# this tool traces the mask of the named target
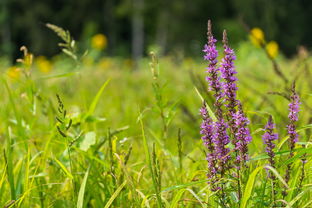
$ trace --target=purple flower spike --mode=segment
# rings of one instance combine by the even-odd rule
[[[226,106],[228,107],[231,114],[236,112],[235,108],[238,104],[238,100],[236,98],[237,87],[236,83],[237,79],[235,76],[237,73],[234,66],[234,61],[236,57],[233,50],[228,45],[228,44],[226,32],[224,29],[223,35],[223,39],[224,57],[222,60],[220,69],[222,78],[226,81],[223,85],[225,95],[225,99],[227,102]]]
[[[230,149],[225,146],[230,143],[229,137],[226,130],[227,130],[228,126],[227,125],[223,119],[221,119],[214,123],[215,133],[213,139],[213,141],[215,145],[216,156],[219,162],[218,168],[222,176],[228,166],[227,162],[228,162],[230,158],[229,151],[230,153]]]
[[[206,106],[205,102],[200,110],[203,120],[201,125],[201,129],[200,134],[201,132],[203,142],[207,149],[208,149],[207,158],[206,158],[208,162],[208,173],[207,175],[209,179],[213,179],[217,173],[216,160],[215,151],[214,153],[213,134],[214,134],[213,123],[211,119],[208,114],[206,107]]]
[[[220,81],[219,70],[220,69],[216,66],[217,62],[218,52],[216,48],[216,39],[213,37],[211,29],[211,23],[209,19],[208,24],[208,32],[207,34],[208,38],[208,42],[204,47],[203,53],[204,52],[205,52],[204,59],[210,62],[207,68],[208,77],[207,75],[206,79],[209,84],[209,89],[210,91],[214,91],[214,96],[216,99],[215,105],[216,107],[216,112],[218,119],[223,117],[222,116],[222,111],[221,109],[222,103],[221,101],[223,97],[222,89],[222,85]]]
[[[289,106],[289,113],[288,118],[290,119],[290,123],[287,126],[287,128],[290,140],[290,145],[291,153],[293,154],[292,152],[294,148],[296,142],[298,142],[298,134],[296,130],[295,122],[298,121],[299,106],[300,104],[299,97],[295,90],[295,84],[293,84],[292,89],[292,94],[290,97],[291,102],[290,103],[288,106]]]
[[[273,142],[278,139],[278,134],[273,132],[275,131],[274,130],[275,126],[273,122],[272,116],[270,116],[268,122],[265,127],[265,132],[263,136],[262,137],[263,141],[266,146],[266,151],[269,157],[270,166],[275,167],[275,162],[274,160],[275,154],[273,150],[275,148],[275,144]]]
[[[298,142],[298,134],[296,130],[296,126],[295,124],[297,120],[298,122],[299,105],[300,105],[299,97],[295,90],[295,83],[293,83],[291,91],[290,101],[291,101],[289,105],[289,113],[288,117],[289,119],[289,123],[287,126],[287,130],[289,137],[289,146],[290,150],[289,159],[291,159],[294,155],[294,150],[296,142]],[[290,179],[290,175],[292,163],[289,163],[287,166],[285,177],[285,181],[287,184]],[[282,194],[285,196],[287,195],[286,187],[285,189]]]
[[[238,106],[238,110],[234,115],[233,113],[233,117],[235,124],[235,126],[234,126],[236,130],[235,135],[236,138],[235,149],[239,154],[237,155],[236,162],[237,164],[241,164],[248,160],[249,159],[248,154],[248,144],[251,142],[252,138],[250,134],[249,128],[247,126],[249,123],[249,121],[245,116],[241,105]]]

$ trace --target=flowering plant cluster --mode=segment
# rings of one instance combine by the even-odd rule
[[[207,151],[208,170],[207,177],[212,191],[216,191],[221,190],[222,194],[227,187],[223,179],[226,174],[233,176],[237,182],[237,198],[241,198],[242,173],[247,169],[249,160],[248,151],[248,145],[252,140],[249,128],[249,121],[244,112],[241,101],[237,98],[237,80],[234,62],[236,58],[234,51],[229,45],[226,32],[223,33],[223,50],[224,56],[218,64],[218,51],[216,47],[217,40],[213,36],[211,28],[211,22],[208,20],[208,41],[204,48],[203,52],[205,53],[204,58],[208,63],[206,80],[209,86],[208,90],[212,92],[214,96],[214,110],[215,114],[208,112],[206,103],[204,102],[200,110],[202,118],[201,131],[202,139]],[[290,161],[294,155],[295,145],[298,140],[298,134],[296,128],[296,123],[298,120],[298,115],[300,102],[299,97],[295,90],[295,85],[293,84],[291,91],[289,109],[289,123],[287,126],[289,154],[288,159]],[[262,137],[269,163],[270,168],[276,169],[275,156],[275,143],[278,139],[278,135],[275,131],[275,126],[271,115],[264,129]],[[288,162],[284,179],[284,184],[289,182],[292,163]],[[273,173],[268,173],[268,178],[272,179],[272,185],[273,189],[277,186],[277,178]],[[287,195],[286,186],[282,194],[284,197]],[[273,190],[273,198],[278,192]],[[307,160],[302,160],[304,170],[304,164]],[[220,198],[225,197],[221,194]]]
[[[216,115],[216,119],[212,120],[207,111],[205,102],[200,111],[203,118],[201,129],[202,139],[208,150],[207,156],[208,166],[208,173],[207,175],[212,186],[213,191],[223,188],[214,184],[221,179],[227,171],[233,167],[239,169],[246,164],[248,157],[248,150],[247,146],[251,141],[250,131],[248,127],[249,121],[245,115],[240,100],[237,99],[237,90],[238,88],[236,84],[237,79],[235,76],[236,73],[234,65],[234,61],[236,58],[233,50],[229,47],[227,39],[226,32],[223,33],[223,39],[224,57],[219,65],[217,60],[218,56],[218,52],[216,48],[216,44],[217,40],[212,36],[211,23],[209,20],[208,25],[208,42],[204,47],[204,59],[209,62],[207,69],[208,76],[206,78],[209,85],[209,90],[214,93],[215,100],[214,104]],[[233,151],[230,150],[229,145],[231,141],[234,147]],[[234,159],[234,164],[231,164],[232,159]],[[230,153],[234,152],[234,156]]]

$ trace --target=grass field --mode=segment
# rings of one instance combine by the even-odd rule
[[[275,60],[290,82],[286,83],[274,72],[272,64],[262,49],[246,42],[240,44],[235,50],[237,57],[236,66],[238,81],[238,97],[242,102],[244,111],[250,121],[249,126],[253,140],[248,146],[250,158],[241,180],[241,198],[237,197],[235,177],[231,174],[223,178],[226,193],[212,192],[206,176],[207,172],[206,149],[202,143],[200,132],[201,118],[199,110],[202,105],[201,95],[214,112],[212,93],[207,91],[206,72],[207,62],[201,59],[169,57],[158,58],[143,58],[135,71],[131,60],[103,56],[96,60],[87,55],[78,64],[64,55],[60,55],[47,63],[35,56],[32,64],[25,58],[19,69],[14,68],[9,70],[4,58],[1,62],[2,77],[0,86],[1,100],[0,123],[2,154],[0,162],[0,207],[196,207],[270,207],[277,204],[281,207],[312,207],[311,182],[311,101],[311,58],[300,55],[287,60],[280,55]],[[293,158],[289,159],[289,151],[287,146],[288,100],[280,94],[289,96],[291,83],[296,80],[296,89],[300,96],[301,103],[297,128],[299,135],[299,141],[296,145]],[[268,159],[262,137],[269,115],[273,116],[279,136],[275,150],[276,169],[268,167]],[[288,164],[292,164],[290,180],[285,186],[284,175]],[[276,176],[276,185],[274,191],[268,172]],[[307,159],[304,169],[304,177],[302,178],[302,159]],[[283,197],[281,192],[288,186],[287,196]],[[49,70],[41,69],[48,66]]]

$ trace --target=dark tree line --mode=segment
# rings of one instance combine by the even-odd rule
[[[221,35],[223,28],[227,28],[231,34],[231,42],[236,43],[245,38],[248,32],[244,26],[263,28],[268,39],[277,40],[285,54],[290,55],[295,54],[297,45],[303,45],[310,47],[312,43],[311,28],[312,12],[312,0],[299,0],[295,1],[281,0],[182,0],[69,0],[0,0],[0,56],[7,55],[13,58],[17,56],[19,46],[26,45],[36,54],[51,56],[59,52],[56,36],[43,25],[48,22],[68,29],[76,40],[85,40],[96,33],[104,33],[108,39],[107,55],[131,56],[136,59],[146,54],[147,48],[152,45],[160,46],[162,54],[177,53],[192,55],[199,55],[205,39],[206,21],[212,18],[216,35]]]

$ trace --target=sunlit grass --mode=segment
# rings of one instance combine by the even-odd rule
[[[35,64],[26,69],[24,65],[17,64],[21,69],[18,76],[7,71],[9,66],[1,65],[2,74],[0,91],[2,95],[0,117],[1,142],[4,155],[0,161],[0,206],[5,207],[155,207],[218,207],[215,193],[211,192],[206,181],[207,165],[203,146],[199,133],[200,120],[199,111],[202,102],[195,89],[212,105],[212,98],[206,91],[205,72],[206,64],[200,59],[186,58],[182,60],[170,56],[158,59],[159,74],[156,81],[150,69],[149,58],[142,59],[138,69],[134,70],[129,60],[105,57],[89,62],[83,60],[91,57],[83,57],[80,64],[61,55],[51,60],[45,59],[41,66]],[[249,147],[251,159],[244,186],[241,207],[271,207],[271,201],[267,187],[271,185],[266,172],[273,171],[280,180],[278,185],[282,188],[287,152],[282,152],[286,149],[287,100],[281,96],[267,92],[285,92],[285,84],[273,71],[271,63],[260,48],[255,48],[249,43],[243,43],[237,49],[238,95],[251,122],[250,126],[253,140]],[[300,136],[294,166],[289,187],[289,195],[279,203],[291,207],[309,207],[311,203],[311,151],[310,128],[311,100],[310,73],[305,67],[312,65],[311,57],[303,60],[299,57],[289,60],[280,56],[276,58],[284,73],[291,80],[296,79],[297,87],[303,103],[301,108],[298,128]],[[264,166],[268,164],[261,137],[269,114],[273,116],[280,134],[276,156],[277,164],[276,170],[269,170]],[[302,189],[296,190],[296,181],[300,180],[301,157],[305,154],[308,161],[305,167],[306,173]],[[60,104],[56,96],[60,97],[61,101],[64,106],[63,111],[58,110]],[[229,194],[235,202],[234,192]],[[305,150],[300,145],[305,144]]]

